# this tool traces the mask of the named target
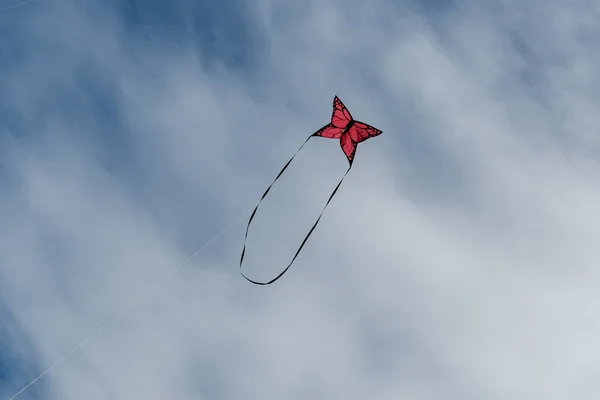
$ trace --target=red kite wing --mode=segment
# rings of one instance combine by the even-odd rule
[[[332,125],[338,128],[345,128],[352,119],[352,117],[350,113],[345,106],[336,95],[333,102],[333,109],[331,121]]]
[[[319,136],[326,138],[337,139],[341,137],[344,128],[339,128],[330,123],[322,128],[316,132],[315,133],[314,135]]]
[[[341,136],[340,140],[340,144],[342,149],[346,155],[348,159],[349,162],[352,163],[354,157],[356,152],[357,144],[355,141],[354,142],[347,131],[345,134]]]
[[[359,121],[354,121],[353,125],[348,131],[351,139],[356,143],[360,143],[372,137],[380,135],[382,131],[369,125]]]

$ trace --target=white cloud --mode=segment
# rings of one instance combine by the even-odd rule
[[[277,3],[263,1],[250,4],[254,20],[266,38],[254,81],[237,75],[227,67],[207,69],[187,36],[177,45],[132,35],[110,11],[42,7],[29,20],[30,47],[19,68],[1,71],[19,128],[5,128],[2,138],[2,177],[12,183],[0,202],[5,217],[0,225],[0,288],[3,300],[33,344],[38,373],[187,257],[194,244],[209,239],[244,209],[250,210],[268,183],[306,135],[328,121],[332,96],[338,93],[355,117],[383,129],[383,135],[359,146],[356,164],[292,271],[272,288],[248,286],[236,272],[245,219],[171,280],[41,380],[46,398],[66,399],[163,398],[308,398],[595,399],[600,391],[596,381],[600,356],[596,340],[600,329],[597,261],[599,236],[597,137],[598,78],[594,75],[600,48],[592,37],[599,18],[582,5],[553,2],[497,3],[494,9],[459,1],[440,17],[419,14],[407,3],[371,2],[351,8],[347,2]],[[247,273],[262,278],[277,271],[291,255],[346,167],[337,142],[314,141],[301,153],[296,171],[262,206],[251,239]],[[112,95],[117,117],[102,117],[78,75],[87,73]],[[28,356],[33,350],[16,340],[13,349]],[[4,398],[17,389],[10,381],[0,391]]]

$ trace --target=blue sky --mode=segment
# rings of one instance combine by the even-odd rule
[[[304,1],[48,1],[38,0],[0,13],[0,400],[6,400],[150,287],[233,221],[238,221],[175,276],[21,395],[18,399],[262,399],[598,399],[600,319],[595,311],[600,305],[598,265],[600,112],[599,45],[600,8],[591,3],[555,0],[499,1],[334,0]],[[356,118],[384,130],[382,135],[359,146],[355,165],[293,269],[275,286],[260,289],[244,282],[236,270],[246,217],[275,174],[307,136],[327,122],[337,93]],[[310,141],[291,168],[289,176],[262,205],[249,240],[247,274],[265,280],[284,267],[347,165],[337,141]]]

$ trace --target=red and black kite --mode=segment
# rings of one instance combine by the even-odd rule
[[[353,119],[352,115],[336,95],[333,101],[333,109],[331,122],[309,136],[292,157],[284,166],[272,183],[265,191],[252,213],[247,224],[240,261],[240,272],[245,279],[254,284],[259,285],[268,285],[274,282],[284,275],[291,266],[295,260],[310,236],[318,224],[325,210],[339,188],[352,166],[358,144],[372,137],[380,135],[382,131],[367,124]],[[316,221],[305,237],[289,264],[281,273],[271,280],[266,282],[258,282],[246,277],[242,271],[242,266],[246,248],[246,241],[248,234],[249,227],[253,219],[262,200],[266,197],[274,183],[279,179],[295,157],[307,142],[314,137],[320,137],[332,139],[339,139],[341,147],[347,158],[349,163],[348,169],[333,191]]]

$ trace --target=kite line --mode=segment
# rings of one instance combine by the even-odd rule
[[[62,363],[96,337],[100,333],[111,325],[117,320],[128,313],[136,304],[140,303],[155,293],[159,289],[162,284],[174,275],[190,261],[212,243],[237,223],[240,221],[244,214],[240,214],[237,218],[215,236],[203,245],[191,255],[182,263],[162,277],[149,291],[135,299],[129,303],[112,317],[61,357],[49,367],[40,374],[20,390],[7,400],[13,400]]]
[[[0,12],[2,12],[10,10],[14,8],[21,7],[34,1],[36,0],[27,0],[20,2],[6,7],[4,8],[0,8]]]
[[[20,390],[6,400],[14,400],[20,395],[61,364],[90,342],[99,334],[113,324],[117,320],[125,315],[138,304],[142,302],[157,292],[164,283],[178,272],[194,258],[240,221],[246,214],[245,210],[212,238],[205,243],[180,264],[176,267],[162,276],[147,292],[139,296],[129,303],[76,345],[26,385]],[[286,178],[281,182],[283,183],[300,170],[296,169]]]

